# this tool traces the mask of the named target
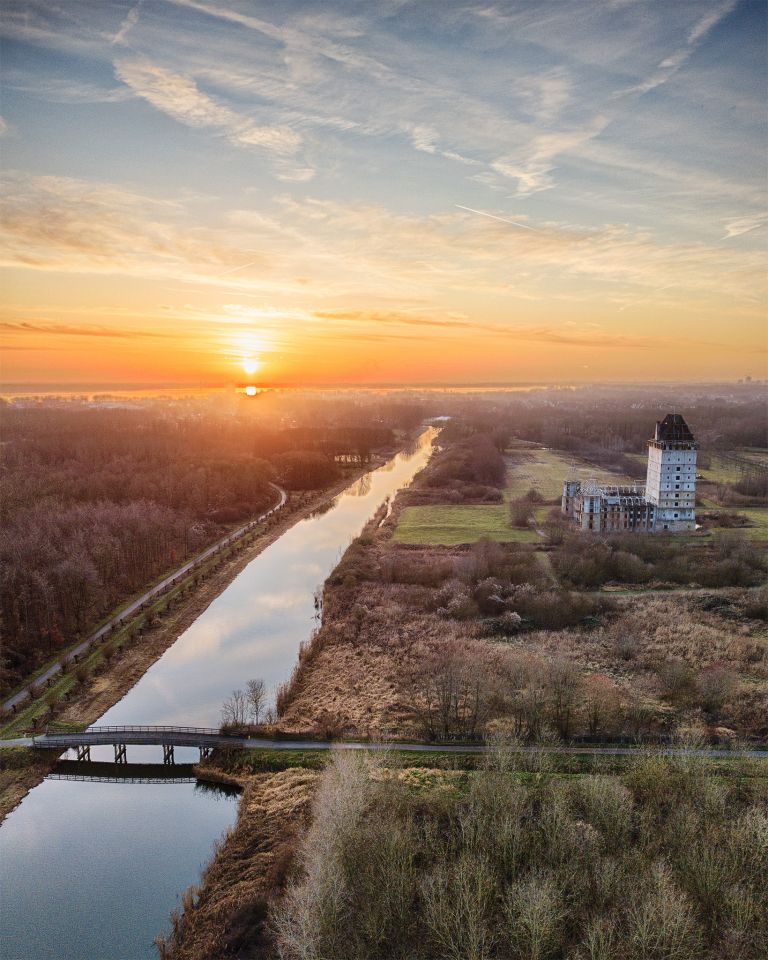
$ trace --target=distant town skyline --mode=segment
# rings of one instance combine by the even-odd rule
[[[760,0],[509,2],[174,0],[5,0],[1,16],[2,54],[2,381],[347,384],[730,380],[766,377],[766,5]]]

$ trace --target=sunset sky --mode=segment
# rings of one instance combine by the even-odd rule
[[[288,0],[4,0],[2,75],[2,381],[99,382],[463,383],[533,381],[729,379],[766,376],[766,4],[761,0],[542,0],[402,0],[295,2]]]

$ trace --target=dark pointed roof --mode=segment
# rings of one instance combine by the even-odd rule
[[[657,422],[656,427],[655,440],[665,443],[675,443],[694,444],[694,437],[684,418],[679,414],[668,414],[661,422]]]

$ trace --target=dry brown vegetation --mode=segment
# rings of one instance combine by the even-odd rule
[[[689,584],[713,588],[732,586],[754,586],[766,582],[766,559],[764,551],[738,537],[719,534],[710,542],[695,544],[662,536],[622,535],[590,540],[587,550],[583,534],[570,533],[566,530],[552,558],[555,569],[565,583],[578,588],[595,589],[609,582],[640,584],[656,583]]]
[[[391,543],[384,528],[373,526],[350,547],[325,588],[322,627],[301,653],[294,676],[279,698],[280,728],[330,735],[457,737],[477,735],[502,725],[532,738],[550,730],[563,737],[584,736],[602,737],[668,735],[678,726],[720,736],[768,736],[768,637],[761,594],[735,589],[726,594],[647,594],[612,598],[554,589],[531,547],[483,542],[471,548],[408,548]],[[441,689],[454,706],[439,705]]]
[[[182,909],[172,915],[170,936],[157,938],[162,960],[210,960],[215,957],[249,956],[256,957],[267,956],[264,926],[271,899],[278,895],[286,881],[300,830],[308,815],[310,801],[318,776],[315,771],[293,768],[273,774],[247,775],[217,774],[216,768],[201,769],[203,777],[238,783],[243,789],[236,824],[217,846],[199,885],[188,889],[184,896]]]
[[[278,695],[279,728],[331,736],[347,734],[386,737],[472,738],[501,727],[534,739],[551,732],[562,738],[668,736],[681,727],[720,737],[768,736],[768,632],[766,628],[766,592],[737,588],[707,595],[647,591],[659,582],[754,585],[765,579],[764,553],[725,538],[705,548],[663,538],[631,536],[587,540],[566,531],[542,553],[532,545],[481,540],[470,546],[408,546],[391,540],[404,504],[448,501],[455,494],[464,499],[473,483],[502,484],[504,434],[453,422],[440,436],[441,449],[409,488],[398,496],[386,521],[377,516],[347,551],[325,585],[321,628],[301,651],[294,675]],[[620,598],[592,589],[610,581],[644,586],[647,592]]]
[[[507,434],[470,433],[462,424],[454,423],[442,430],[440,447],[433,456],[427,466],[418,476],[412,486],[404,491],[401,496],[402,501],[410,505],[438,503],[484,503],[501,501],[506,469],[503,454]]]

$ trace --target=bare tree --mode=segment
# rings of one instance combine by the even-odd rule
[[[222,726],[242,726],[247,723],[249,714],[249,703],[248,696],[243,690],[234,690],[231,696],[223,703],[221,712],[222,720]]]
[[[246,691],[251,721],[256,724],[260,723],[261,717],[265,707],[266,699],[266,686],[264,680],[260,678],[248,680]]]
[[[532,511],[530,500],[525,499],[517,499],[510,501],[509,507],[510,517],[512,525],[519,528],[523,528],[527,527]]]
[[[581,678],[578,670],[572,662],[562,659],[551,661],[548,667],[545,680],[552,722],[560,735],[564,739],[568,739],[570,735],[575,711],[579,696],[581,683]]]
[[[430,739],[454,736],[474,736],[480,731],[488,718],[495,689],[493,673],[486,662],[478,656],[478,649],[468,649],[460,642],[450,641],[430,653],[415,667],[406,681],[405,690],[412,713]]]

